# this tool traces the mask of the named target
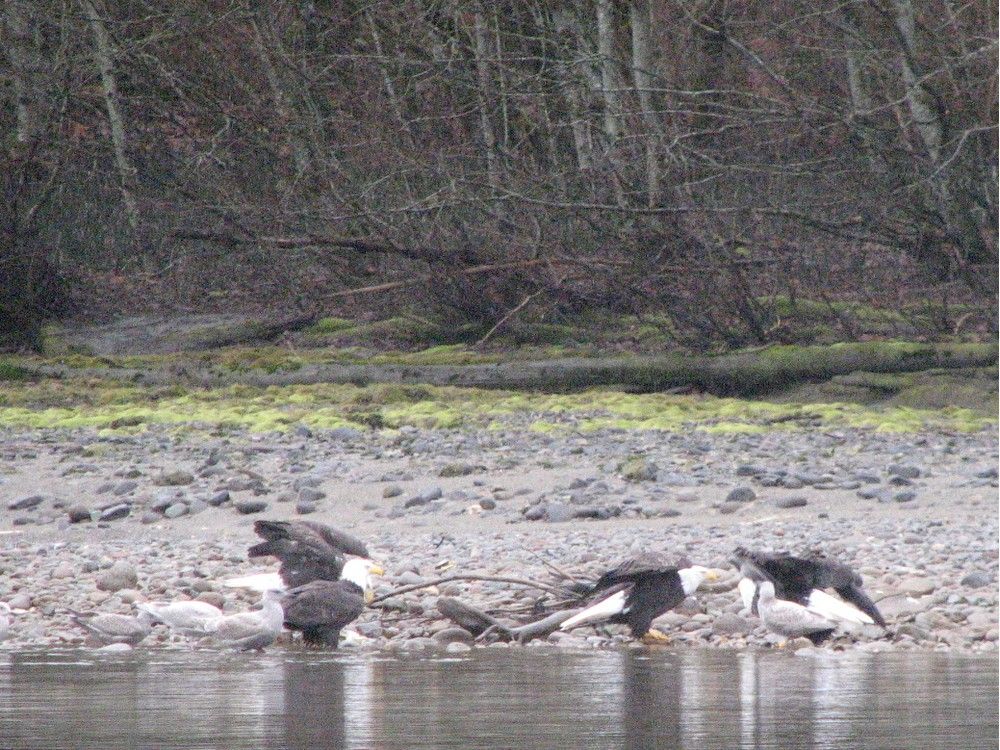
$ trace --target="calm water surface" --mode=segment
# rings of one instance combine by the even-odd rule
[[[353,654],[269,653],[263,656],[210,653],[137,652],[121,655],[86,652],[0,654],[0,748],[216,748],[747,748],[997,748],[997,659],[930,655],[839,655],[799,657],[782,653],[689,652],[653,654],[630,652],[563,653],[496,650],[478,650],[462,658],[398,658]]]

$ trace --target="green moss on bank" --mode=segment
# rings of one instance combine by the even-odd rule
[[[96,380],[74,379],[17,382],[0,393],[0,425],[15,428],[91,428],[128,431],[155,424],[210,428],[234,428],[258,432],[285,430],[298,423],[321,429],[350,426],[361,428],[396,428],[407,425],[429,428],[492,427],[543,431],[619,429],[635,430],[698,430],[734,433],[838,427],[853,427],[884,431],[916,431],[928,429],[978,430],[996,422],[965,408],[917,409],[902,405],[885,408],[842,403],[796,404],[689,395],[633,394],[601,389],[572,394],[549,394],[390,384],[363,386],[331,384],[259,387],[237,385],[220,388],[151,388]]]
[[[29,378],[29,371],[16,363],[7,359],[0,359],[0,381],[20,381]]]

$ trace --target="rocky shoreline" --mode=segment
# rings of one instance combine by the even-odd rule
[[[523,430],[310,430],[252,435],[235,429],[213,433],[152,428],[134,435],[99,435],[88,430],[7,432],[0,438],[0,595],[15,611],[3,650],[76,647],[85,639],[69,620],[69,610],[130,613],[134,602],[199,597],[234,613],[254,606],[255,595],[223,588],[227,578],[268,567],[245,558],[254,518],[308,518],[333,524],[363,538],[388,571],[376,594],[458,573],[516,577],[550,584],[558,583],[554,569],[589,579],[628,556],[644,551],[687,554],[694,562],[733,571],[655,623],[671,636],[673,648],[766,648],[776,641],[744,611],[735,590],[736,575],[726,560],[735,545],[787,550],[826,549],[863,575],[890,627],[869,629],[819,647],[824,650],[996,652],[998,547],[996,432],[883,434],[856,429],[726,434],[609,430],[544,434]],[[453,581],[389,598],[355,622],[353,648],[401,651],[478,647],[469,635],[438,613],[438,597],[454,597],[496,615],[502,622],[530,622],[554,598],[542,590],[491,581]],[[558,632],[526,646],[543,648],[640,648],[619,628]],[[216,648],[210,642],[189,641],[158,627],[137,648]]]

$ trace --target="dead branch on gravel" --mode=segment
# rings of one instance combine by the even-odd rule
[[[513,641],[523,644],[535,638],[544,637],[555,631],[559,625],[579,610],[566,610],[553,613],[541,619],[515,626],[504,624],[492,616],[473,606],[455,599],[443,597],[438,601],[438,610],[447,618],[476,637],[477,642],[488,643],[496,640]]]
[[[394,590],[386,594],[379,596],[372,600],[371,605],[374,605],[396,596],[445,583],[457,581],[482,581],[508,583],[537,589],[561,596],[565,596],[565,591],[547,584],[514,577],[480,575],[475,574],[456,574],[426,581],[422,583],[405,586]]]

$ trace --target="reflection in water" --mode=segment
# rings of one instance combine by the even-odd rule
[[[739,717],[740,739],[740,747],[754,747],[757,736],[757,659],[750,653],[739,654],[737,664],[739,676],[738,681],[740,701]]]
[[[238,734],[263,742],[270,736],[269,727],[270,717],[283,715],[285,707],[282,685],[282,664],[276,659],[245,660],[237,655],[216,662],[213,668],[198,669],[195,673],[180,668],[175,659],[163,660],[135,661],[136,689],[134,704],[124,699],[122,706],[134,705],[137,737],[154,742],[161,734],[165,726],[182,721],[186,735],[192,740],[209,741],[216,737]],[[105,685],[101,693],[115,689],[113,685]],[[96,696],[88,698],[96,702]]]
[[[499,747],[560,747],[565,738],[586,737],[593,746],[605,746],[620,732],[624,676],[622,653],[604,652],[583,658],[554,654],[537,657],[506,652],[481,658],[444,661],[383,661],[375,664],[375,683],[380,702],[374,707],[375,745],[380,748]]]
[[[373,732],[373,717],[372,710],[378,699],[373,690],[373,680],[374,666],[373,662],[366,660],[344,664],[344,720],[345,748],[369,748]]]
[[[996,659],[909,655],[826,654],[804,657],[784,653],[684,652],[563,652],[489,649],[454,659],[293,652],[252,655],[146,652],[110,656],[92,652],[16,653],[0,658],[0,748],[76,747],[81,748],[329,748],[393,750],[397,748],[769,748],[993,748],[997,747]]]
[[[683,655],[681,670],[683,703],[678,720],[683,732],[682,741],[677,747],[694,748],[708,747],[717,748],[739,747],[741,731],[739,719],[741,706],[738,680],[731,676],[727,679],[721,679],[717,668],[705,664],[694,651]],[[733,662],[732,654],[727,654],[727,660],[732,670]]]
[[[677,718],[680,714],[680,704],[682,697],[681,679],[676,659],[655,659],[632,655],[625,661],[624,702],[620,718],[623,724],[624,746],[637,749],[670,748],[680,746],[680,724]]]
[[[282,738],[290,747],[308,747],[325,746],[342,748],[347,746],[345,691],[345,675],[339,664],[328,662],[291,661],[285,664],[283,672],[283,691],[285,710],[280,716],[284,730]]]
[[[874,675],[872,668],[874,660],[870,657],[853,657],[841,658],[824,656],[810,658],[813,670],[812,705],[813,746],[819,748],[831,748],[862,744],[865,739],[863,732],[865,704],[877,693],[873,688]]]
[[[767,654],[743,653],[738,656],[740,695],[739,705],[740,735],[744,747],[756,747],[809,748],[813,747],[810,729],[812,722],[812,665],[809,659],[795,657],[791,654]]]

